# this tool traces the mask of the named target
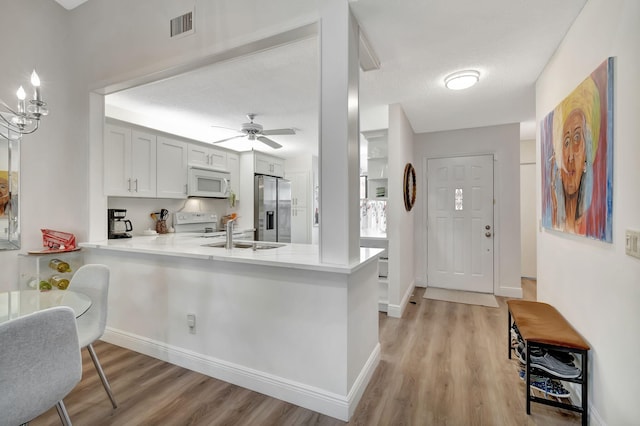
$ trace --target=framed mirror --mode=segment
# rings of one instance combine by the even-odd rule
[[[20,249],[19,199],[19,175],[20,153],[20,145],[21,137],[0,127],[0,250],[15,250]]]

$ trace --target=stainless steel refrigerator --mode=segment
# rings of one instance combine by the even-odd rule
[[[261,241],[282,242],[291,243],[291,185],[289,180],[263,175],[255,175],[254,217],[255,235],[255,241]]]

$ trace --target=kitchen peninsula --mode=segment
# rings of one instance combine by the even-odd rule
[[[322,264],[319,260],[318,245],[290,244],[268,249],[210,247],[206,245],[223,240],[173,234],[79,244],[85,248],[85,262],[107,264],[111,270],[108,322],[104,340],[342,420],[349,420],[379,361],[377,284],[378,276],[377,256],[380,249],[361,249],[360,260],[349,265]],[[191,314],[196,319],[192,327],[187,321]]]

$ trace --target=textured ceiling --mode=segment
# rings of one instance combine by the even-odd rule
[[[419,133],[511,123],[526,123],[523,138],[535,138],[535,81],[584,4],[586,0],[385,0],[360,0],[349,3],[380,62],[380,69],[360,73],[360,105],[363,114],[389,104],[401,103],[415,132]],[[107,96],[107,111],[121,117],[144,116],[140,124],[150,125],[149,117],[157,117],[158,126],[171,133],[180,128],[184,136],[206,141],[212,141],[235,135],[232,131],[220,131],[211,125],[238,128],[249,112],[257,113],[256,121],[268,128],[294,127],[298,135],[272,137],[284,146],[277,154],[292,156],[316,151],[318,110],[318,56],[316,39],[308,39],[264,52],[211,66],[188,74]],[[480,83],[465,91],[450,91],[444,87],[443,78],[454,71],[471,68],[481,72]],[[223,146],[241,149],[236,140]]]

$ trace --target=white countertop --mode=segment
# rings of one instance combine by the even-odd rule
[[[223,247],[206,247],[202,245],[221,241],[225,241],[224,237],[205,238],[191,235],[175,233],[150,236],[136,236],[126,239],[117,239],[79,243],[80,247],[135,253],[154,254],[208,260],[225,261],[279,267],[341,273],[350,273],[356,270],[369,261],[373,261],[382,250],[375,248],[360,248],[360,260],[349,265],[342,265],[324,264],[319,261],[319,246],[309,244],[286,244],[281,247],[271,249],[255,250],[248,248],[235,248],[228,250]],[[246,241],[239,239],[234,239],[234,241]]]

